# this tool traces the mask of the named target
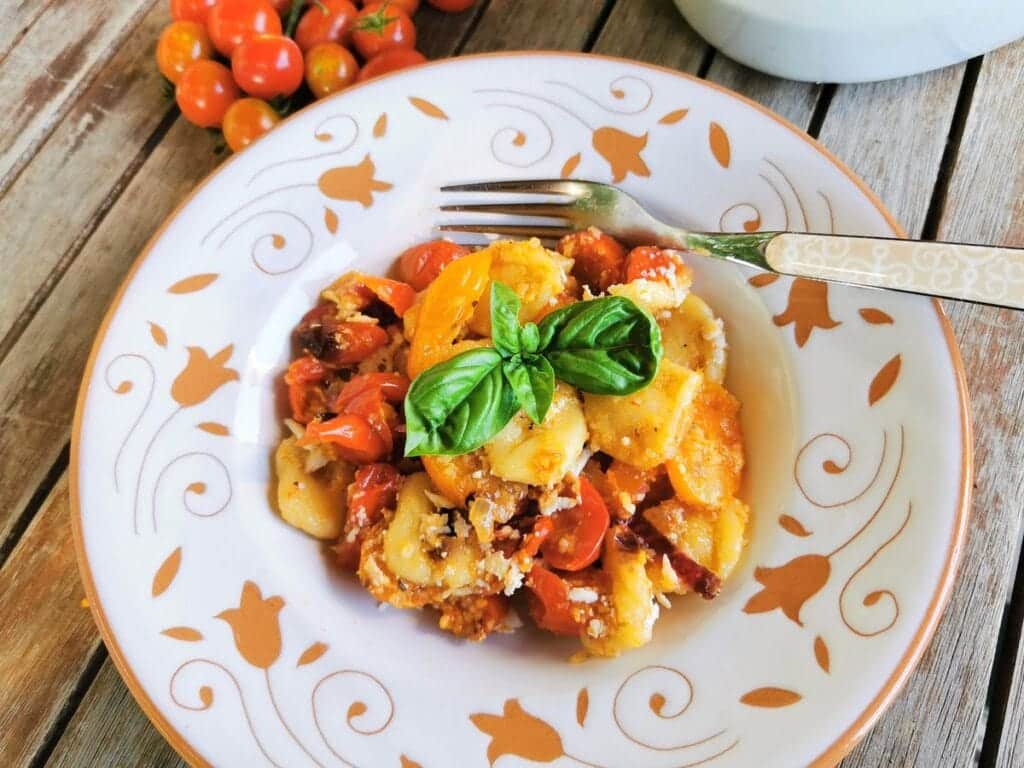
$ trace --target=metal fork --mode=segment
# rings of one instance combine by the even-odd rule
[[[1024,309],[1024,249],[1020,248],[828,234],[792,232],[719,233],[693,231],[669,225],[651,215],[637,200],[616,187],[596,182],[576,180],[543,180],[498,181],[442,186],[442,193],[479,193],[481,202],[441,205],[441,212],[540,218],[544,223],[505,223],[483,220],[479,223],[442,223],[438,227],[441,231],[554,239],[593,225],[627,244],[651,244],[667,248],[683,249],[777,273],[870,288],[880,288],[1020,309]],[[485,202],[498,193],[528,198],[514,202]]]

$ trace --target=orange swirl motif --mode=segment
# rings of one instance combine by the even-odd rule
[[[192,451],[177,456],[160,470],[153,487],[151,503],[151,522],[154,533],[158,530],[157,500],[159,490],[166,474],[173,466],[190,459],[202,459],[213,463],[221,472],[226,489],[224,493],[224,500],[211,511],[205,512],[199,511],[194,507],[191,497],[205,495],[209,487],[208,482],[192,480],[182,491],[181,503],[183,508],[191,515],[202,518],[213,517],[226,509],[232,499],[233,489],[229,471],[224,462],[212,453],[196,451]]]
[[[794,480],[803,497],[809,502],[820,509],[833,509],[849,505],[859,500],[874,487],[879,477],[887,455],[888,445],[888,435],[883,431],[882,446],[879,459],[870,481],[862,488],[851,496],[834,501],[829,501],[813,496],[807,488],[808,480],[801,468],[806,454],[822,441],[835,441],[841,446],[845,454],[838,462],[832,458],[824,459],[819,466],[828,475],[836,476],[845,473],[853,461],[853,449],[846,439],[836,433],[821,433],[813,437],[802,446],[797,455],[793,470]]]
[[[152,400],[155,387],[156,374],[152,364],[144,355],[133,353],[124,353],[112,359],[108,364],[104,372],[104,380],[110,391],[118,395],[126,395],[134,390],[134,381],[129,378],[122,379],[115,385],[111,378],[115,366],[122,361],[133,360],[141,361],[145,366],[149,377],[145,400],[142,407],[119,445],[115,458],[113,469],[113,475],[115,491],[120,492],[119,468],[126,447],[148,410]]]
[[[253,264],[262,272],[271,276],[284,274],[301,267],[312,253],[314,238],[311,228],[302,218],[288,211],[280,210],[265,210],[249,216],[233,227],[216,245],[220,250],[234,235],[254,222],[260,222],[260,230],[250,245],[250,257]],[[287,249],[293,239],[281,233],[283,228],[279,226],[268,232],[263,223],[269,217],[280,217],[296,228],[302,237],[303,246],[298,252],[282,264],[269,262],[268,257],[272,257],[279,262],[281,254],[287,256]]]
[[[545,84],[552,85],[569,90],[608,113],[622,115],[636,115],[646,111],[653,99],[653,89],[647,81],[637,76],[628,75],[616,78],[608,84],[608,94],[618,101],[625,101],[630,99],[630,93],[626,88],[628,84],[637,84],[644,94],[640,97],[641,104],[633,108],[617,108],[604,103],[573,84],[566,82],[553,80],[545,81]]]
[[[374,727],[361,727],[359,721],[373,715],[377,708],[372,708],[360,698],[353,698],[346,709],[346,723],[353,732],[363,736],[377,735],[387,729],[393,720],[395,712],[394,701],[386,686],[376,677],[360,670],[345,669],[330,673],[321,678],[314,687],[310,696],[310,704],[315,727],[324,744],[334,757],[354,768],[354,764],[339,751],[329,738],[319,713],[317,702],[328,686],[344,679],[348,681],[359,680],[369,684],[377,697],[378,704],[382,705],[383,712],[378,715],[379,723]]]
[[[256,179],[269,171],[289,165],[332,157],[340,157],[356,143],[360,134],[359,123],[349,114],[335,114],[327,117],[320,121],[314,129],[313,136],[319,142],[330,143],[334,141],[340,124],[347,123],[350,127],[351,134],[339,147],[326,151],[283,160],[265,166],[251,176],[246,185],[251,185]]]
[[[521,153],[525,147],[528,153],[534,143],[530,139],[531,133],[513,125],[507,125],[500,128],[491,136],[490,146],[492,157],[498,162],[511,167],[520,168],[529,168],[544,160],[550,155],[554,142],[554,135],[549,125],[540,114],[533,110],[515,104],[495,102],[485,105],[490,108],[501,108],[520,112],[531,116],[544,130],[546,137],[537,156],[527,155],[527,159],[523,160],[513,157],[512,153]],[[499,148],[499,142],[510,135],[507,148]]]

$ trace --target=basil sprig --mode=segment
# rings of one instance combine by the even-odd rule
[[[535,423],[542,423],[550,406],[556,377],[588,393],[626,395],[647,386],[656,375],[662,355],[660,330],[651,315],[624,297],[608,297],[575,303],[550,313],[538,324],[519,325],[520,297],[509,287],[494,280],[491,287],[490,301],[493,348],[472,349],[427,369],[414,380],[405,399],[406,456],[463,454],[477,449],[498,433],[521,408]]]

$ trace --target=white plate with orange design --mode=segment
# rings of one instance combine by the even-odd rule
[[[827,152],[776,116],[720,88],[670,71],[619,60],[576,55],[523,54],[465,58],[433,64],[357,87],[307,109],[225,164],[178,210],[141,255],[101,329],[81,391],[73,438],[73,520],[83,578],[107,647],[136,698],[173,746],[194,765],[241,766],[601,766],[831,766],[857,742],[904,682],[939,620],[956,568],[968,506],[970,440],[962,364],[938,305],[922,298],[779,279],[716,263],[696,263],[697,290],[724,320],[731,347],[729,387],[742,401],[749,465],[743,495],[753,509],[752,540],[718,600],[679,599],[657,624],[653,643],[613,660],[568,664],[572,644],[527,630],[473,645],[453,640],[416,612],[383,610],[352,580],[336,573],[318,544],[280,521],[268,501],[271,453],[282,432],[274,389],[290,352],[289,331],[325,284],[349,267],[382,272],[406,246],[431,237],[440,185],[459,181],[559,175],[618,182],[662,217],[698,229],[801,229],[892,236],[900,228],[863,184]]]

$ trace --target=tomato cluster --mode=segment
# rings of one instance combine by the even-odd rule
[[[236,152],[265,134],[287,113],[303,102],[328,96],[357,82],[425,62],[425,57],[416,50],[416,29],[412,19],[421,0],[366,1],[360,9],[356,0],[169,0],[173,22],[162,31],[155,54],[160,72],[174,86],[175,98],[184,116],[197,126],[221,130],[229,147]],[[457,12],[469,8],[476,0],[425,0],[442,11]]]

